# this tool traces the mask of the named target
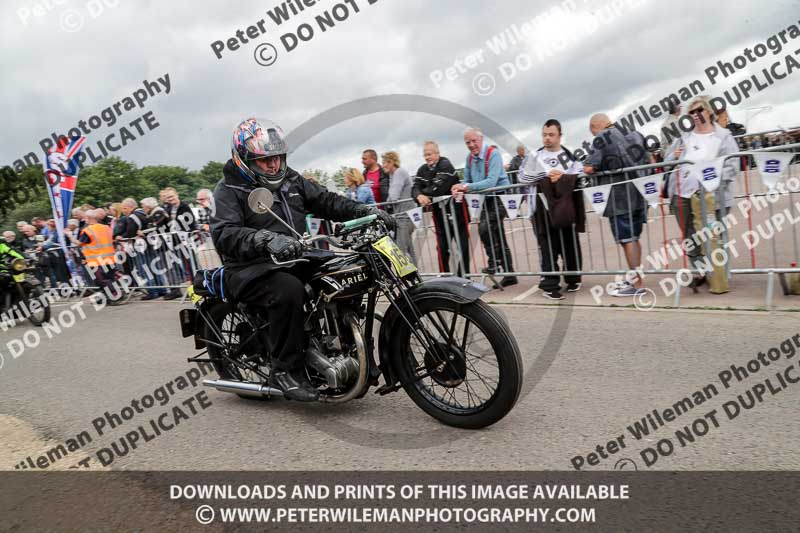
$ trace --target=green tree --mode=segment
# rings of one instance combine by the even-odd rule
[[[127,197],[138,199],[152,194],[152,188],[135,164],[128,162],[116,157],[110,157],[102,160],[95,165],[87,167],[80,171],[76,189],[74,205],[78,206],[86,203],[97,206],[110,202],[118,202]]]
[[[217,184],[223,177],[223,171],[224,163],[209,161],[201,170],[192,172],[192,177],[197,189],[206,188],[210,189],[213,191]]]
[[[341,166],[340,169],[335,172],[331,177],[334,182],[339,190],[340,191],[345,191],[346,187],[344,181],[344,174],[352,167],[345,166]]]

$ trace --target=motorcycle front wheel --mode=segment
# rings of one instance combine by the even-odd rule
[[[398,346],[398,375],[406,392],[421,409],[444,424],[458,428],[477,429],[494,424],[510,412],[517,400],[522,387],[522,364],[518,346],[511,330],[501,315],[487,304],[479,300],[468,304],[460,304],[443,298],[427,298],[416,303],[421,317],[412,330],[403,319],[391,341]],[[426,340],[426,330],[435,346],[420,341],[413,331]],[[447,357],[447,363],[442,363],[441,356]]]
[[[44,323],[49,321],[51,317],[51,309],[49,304],[44,297],[44,293],[42,288],[38,286],[34,286],[24,296],[24,301],[30,310],[30,300],[37,300],[41,304],[36,312],[31,312],[28,318],[33,325],[39,327]]]

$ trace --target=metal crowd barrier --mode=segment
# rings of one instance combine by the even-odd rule
[[[586,230],[572,243],[558,242],[562,250],[567,246],[572,246],[573,255],[582,257],[580,269],[545,270],[541,268],[542,253],[547,253],[553,258],[553,244],[556,239],[563,239],[563,234],[553,236],[548,229],[544,244],[531,240],[535,228],[528,211],[524,217],[507,220],[500,202],[496,201],[481,211],[480,220],[471,220],[468,243],[471,260],[467,278],[485,278],[489,272],[501,276],[622,276],[630,271],[619,246],[614,243],[609,224],[591,209],[586,210]],[[766,301],[767,309],[772,306],[775,274],[798,273],[800,269],[790,266],[791,262],[800,263],[800,244],[797,225],[793,224],[769,238],[761,238],[740,257],[728,257],[725,266],[729,276],[740,274],[766,274],[768,278]],[[789,209],[795,218],[800,218],[800,205],[794,202],[798,189],[780,193],[778,202],[758,201],[769,195],[766,187],[753,181],[753,173],[746,164],[736,177],[735,190],[742,194],[734,195],[733,210],[739,208],[743,199],[767,207],[755,212],[748,206],[743,213],[736,211],[737,224],[732,228],[723,228],[721,245],[726,246],[733,239],[742,244],[742,234],[773,218],[777,209]],[[641,235],[643,266],[640,272],[645,275],[675,275],[688,271],[699,274],[699,270],[689,263],[685,250],[679,257],[668,257],[664,268],[646,268],[645,257],[662,257],[659,250],[668,250],[671,242],[684,240],[682,233],[669,210],[669,201],[662,198],[655,209],[645,204],[647,220]],[[624,168],[583,177],[588,179],[586,186],[594,185],[597,176],[608,176],[644,170],[664,169],[672,173],[678,165],[695,163],[686,160]],[[421,254],[420,268],[427,275],[453,275],[458,265],[437,269],[436,263],[428,259],[434,251],[423,241],[417,244],[430,252]],[[525,183],[481,191],[484,197],[497,197],[527,188]],[[491,268],[507,259],[497,255],[495,241],[511,252],[511,267],[499,271]],[[486,232],[483,244],[476,238],[474,228],[501,220],[492,231]],[[792,151],[800,147],[800,143],[774,146],[755,152]],[[709,215],[704,193],[699,195],[702,219],[707,221]],[[707,258],[711,252],[711,242],[706,238],[702,243]],[[738,152],[725,158],[747,158],[748,153]],[[680,289],[675,294],[674,306],[680,306]],[[619,187],[633,180],[627,180],[614,183]],[[536,198],[526,197],[528,207]],[[456,227],[450,226],[450,235],[455,235]],[[788,173],[791,179],[793,168],[790,164]],[[727,235],[730,230],[737,231],[735,236]],[[628,213],[632,212],[630,196]],[[751,239],[755,236],[751,233],[746,235]],[[723,180],[721,186],[726,187],[727,183]],[[744,223],[738,221],[744,216]]]
[[[119,275],[127,275],[132,279],[130,296],[137,291],[155,295],[162,295],[168,291],[180,290],[191,283],[194,273],[200,269],[208,269],[221,266],[220,258],[213,246],[210,233],[201,231],[188,232],[178,231],[165,232],[154,230],[149,230],[139,237],[115,241],[115,266]],[[46,277],[50,280],[49,290],[63,290],[65,285],[74,288],[72,297],[84,297],[87,289],[100,288],[97,276],[86,266],[80,246],[72,246],[66,247],[75,270],[71,284],[66,264],[56,266],[63,274],[53,277],[43,267],[37,272],[37,276],[43,283]],[[48,255],[57,254],[64,263],[63,252],[56,248]],[[29,254],[38,260],[43,254]]]
[[[457,202],[450,196],[433,199],[434,205],[426,209],[414,229],[412,242],[418,268],[424,277],[461,275],[468,278],[497,279],[503,276],[541,277],[548,276],[621,276],[630,271],[619,245],[615,244],[608,222],[590,208],[586,209],[586,233],[579,233],[572,243],[563,242],[563,232],[553,236],[548,229],[542,243],[535,237],[535,221],[531,218],[530,205],[536,199],[527,192],[531,184],[520,183],[481,191],[484,204],[476,221],[471,218],[466,201]],[[117,264],[121,271],[139,280],[136,288],[152,293],[180,289],[188,284],[197,270],[221,266],[220,260],[207,232],[151,232],[144,236],[117,243]],[[700,273],[689,261],[686,252],[661,255],[664,250],[675,250],[673,243],[683,241],[682,232],[669,208],[669,201],[662,198],[654,209],[645,202],[646,221],[640,239],[642,246],[642,274],[675,276],[688,271]],[[797,225],[793,224],[768,239],[764,238],[747,249],[747,253],[730,257],[724,266],[729,277],[735,275],[767,274],[768,278],[766,297],[766,308],[772,307],[776,274],[800,272],[800,268],[790,266],[791,262],[800,263],[800,242]],[[762,199],[773,195],[754,175],[747,164],[736,176],[734,202],[737,224],[732,228],[725,228],[721,235],[723,247],[733,241],[743,243],[742,237],[774,217],[777,209],[789,209],[800,218],[800,205],[794,201],[800,189],[780,193],[778,202],[768,202]],[[543,252],[554,257],[554,241],[564,250],[571,246],[573,255],[580,258],[580,269],[567,270],[562,263],[559,270],[543,270],[541,261]],[[660,169],[669,172],[693,161],[681,160],[625,168],[610,172],[582,175],[583,187],[593,186],[597,177]],[[515,218],[509,219],[500,196],[514,193],[524,195]],[[765,148],[755,152],[790,151],[800,149],[800,143]],[[647,268],[650,257],[667,258],[661,268]],[[699,197],[703,221],[709,219],[703,193]],[[81,263],[79,247],[69,247],[76,265]],[[741,200],[767,208],[755,211],[748,205],[742,214]],[[406,199],[374,205],[379,207],[410,202]],[[711,252],[711,243],[706,239],[702,244],[707,257]],[[675,292],[674,307],[680,306],[681,290]],[[740,152],[726,158],[747,158],[749,154]],[[87,285],[93,285],[93,279],[82,269]],[[327,221],[323,221],[324,231],[331,231]],[[615,182],[619,187],[632,180]],[[793,177],[793,168],[790,164],[788,176]]]

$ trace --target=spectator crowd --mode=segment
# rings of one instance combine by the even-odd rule
[[[207,234],[213,210],[213,192],[204,188],[197,192],[194,207],[183,201],[174,188],[168,187],[159,192],[159,200],[149,196],[138,201],[132,198],[126,198],[119,202],[105,204],[99,207],[87,203],[74,208],[64,230],[65,243],[60,240],[54,219],[45,220],[39,217],[15,223],[17,231],[5,231],[2,238],[11,247],[26,256],[35,266],[35,275],[44,287],[54,288],[74,284],[73,278],[78,277],[84,286],[105,287],[121,274],[130,274],[133,269],[152,259],[157,247],[144,237],[154,232],[161,234],[163,238],[178,244],[177,233],[198,232],[202,241],[211,241]],[[191,274],[191,267],[187,264],[166,268],[164,274],[152,274],[143,288],[143,300],[159,298],[173,299],[182,295],[176,287],[188,280]],[[148,246],[143,254],[128,254],[124,244],[130,244],[137,239]],[[62,245],[66,243],[66,256]]]
[[[658,146],[651,146],[640,132],[626,130],[604,113],[593,114],[587,127],[593,138],[590,149],[572,151],[562,144],[562,124],[551,118],[541,125],[541,147],[532,152],[520,145],[510,162],[504,166],[500,149],[487,143],[481,130],[469,128],[462,135],[467,153],[461,175],[434,141],[423,142],[423,163],[413,175],[402,164],[398,152],[367,149],[361,153],[361,168],[346,168],[343,173],[344,195],[357,202],[376,205],[396,217],[395,241],[416,262],[413,234],[421,219],[421,210],[430,211],[435,233],[439,271],[463,276],[470,271],[469,223],[474,217],[487,263],[483,271],[499,289],[518,283],[503,221],[509,216],[501,194],[518,193],[527,204],[540,259],[540,288],[545,299],[563,300],[563,293],[580,291],[583,259],[579,235],[586,230],[585,176],[590,176],[594,185],[609,186],[602,213],[631,273],[640,270],[642,263],[641,235],[647,220],[648,204],[636,188],[634,180],[664,170],[656,165],[680,160],[705,161],[795,138],[785,132],[772,136],[746,136],[745,127],[732,121],[727,111],[715,112],[708,97],[698,96],[687,105],[693,128],[676,137],[667,133],[681,117],[681,105],[671,103]],[[69,282],[77,273],[87,285],[103,286],[121,274],[142,269],[155,251],[150,241],[146,254],[121,254],[126,244],[157,231],[174,244],[179,244],[178,233],[194,232],[213,250],[208,233],[214,210],[213,192],[205,188],[197,191],[193,207],[181,200],[177,191],[169,186],[161,191],[158,198],[126,199],[98,207],[86,204],[74,209],[65,229],[69,256],[65,256],[53,221],[40,218],[17,222],[17,232],[7,231],[2,236],[10,246],[27,255],[36,265],[36,277],[51,288]],[[706,193],[690,165],[683,165],[665,175],[660,188],[685,239],[697,233],[702,210],[707,209],[720,220],[731,208],[737,163],[730,159],[723,169],[723,186],[715,193]],[[181,295],[178,287],[190,279],[196,266],[185,261],[157,273],[149,272],[142,299],[173,299]],[[644,281],[635,275],[617,283],[613,296],[625,297],[642,294]],[[704,258],[702,246],[686,251],[691,262],[697,269]],[[699,273],[692,282],[693,290],[709,281]],[[727,283],[714,285],[711,292],[727,292]],[[308,172],[303,178],[316,181]]]

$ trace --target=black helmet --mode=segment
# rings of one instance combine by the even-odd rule
[[[287,171],[287,165],[286,156],[288,152],[288,148],[283,131],[279,126],[268,120],[251,118],[242,121],[236,127],[233,133],[232,146],[232,159],[244,177],[250,182],[266,188],[273,192],[279,189],[286,177]],[[273,156],[281,156],[281,167],[276,174],[266,174],[252,161]]]

